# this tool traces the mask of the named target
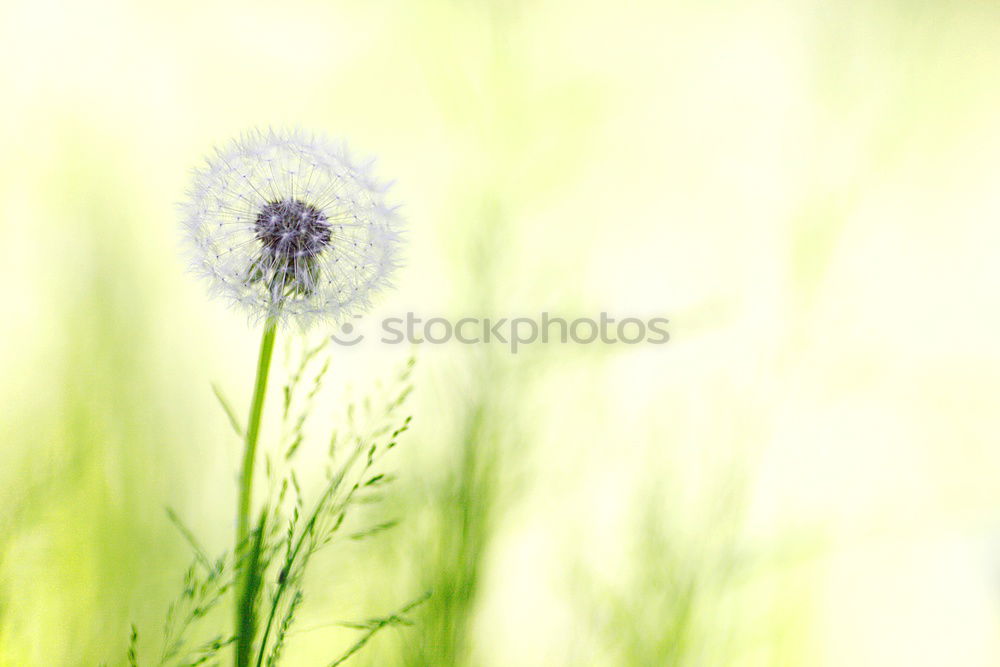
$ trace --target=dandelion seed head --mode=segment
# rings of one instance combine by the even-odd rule
[[[285,322],[292,320],[304,328],[319,320],[338,320],[367,310],[372,295],[391,285],[390,278],[397,265],[402,221],[385,199],[387,187],[371,177],[371,165],[354,162],[344,145],[297,132],[253,131],[217,150],[196,173],[183,212],[185,233],[194,271],[208,279],[212,291],[245,309],[252,318],[276,317]]]

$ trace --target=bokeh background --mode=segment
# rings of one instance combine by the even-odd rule
[[[348,390],[361,397],[412,352],[417,355],[412,429],[390,463],[399,480],[385,509],[403,523],[374,540],[332,548],[318,565],[287,664],[327,665],[356,635],[326,622],[384,615],[428,589],[435,595],[412,615],[416,625],[379,634],[353,664],[426,666],[891,665],[1000,665],[1000,453],[998,447],[1000,180],[1000,4],[989,0],[624,0],[447,0],[339,2],[3,0],[0,8],[0,264],[5,288],[0,333],[0,665],[122,665],[131,622],[140,629],[140,655],[149,655],[191,553],[163,510],[173,506],[212,551],[230,545],[239,446],[209,388],[216,380],[242,410],[249,393],[258,334],[242,316],[209,299],[179,258],[177,209],[192,169],[213,146],[252,126],[303,127],[345,138],[389,179],[411,229],[406,268],[370,317],[413,311],[425,315],[668,316],[671,341],[663,346],[535,345],[514,356],[501,345],[396,347],[367,344],[335,350],[326,410],[336,415]]]

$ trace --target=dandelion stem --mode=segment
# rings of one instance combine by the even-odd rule
[[[272,316],[267,319],[261,342],[253,396],[246,431],[245,446],[240,476],[236,542],[235,547],[237,574],[235,621],[235,633],[237,640],[235,659],[235,667],[244,667],[249,664],[254,636],[254,600],[247,599],[250,585],[254,578],[252,559],[246,558],[250,540],[250,517],[252,501],[255,458],[268,377],[277,328],[277,318]]]

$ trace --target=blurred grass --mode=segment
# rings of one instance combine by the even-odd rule
[[[169,555],[178,549],[162,548],[168,533],[161,520],[166,470],[172,465],[170,443],[182,433],[169,406],[177,406],[158,367],[143,362],[153,348],[146,303],[153,293],[141,260],[142,247],[120,237],[132,214],[119,195],[130,187],[113,169],[85,167],[87,133],[75,131],[65,147],[65,161],[54,168],[53,181],[64,183],[60,198],[51,203],[53,219],[69,219],[89,232],[70,241],[51,229],[47,266],[64,268],[64,272],[43,276],[46,286],[68,296],[50,316],[51,325],[63,335],[36,362],[30,399],[31,421],[17,421],[6,431],[5,446],[18,463],[6,471],[14,524],[4,562],[3,658],[11,664],[96,664],[112,656],[133,613],[146,618],[145,601],[161,594],[167,582],[149,574],[171,563]],[[60,641],[51,641],[57,627]]]

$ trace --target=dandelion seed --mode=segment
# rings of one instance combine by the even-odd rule
[[[385,199],[386,186],[374,181],[367,166],[352,161],[344,146],[296,132],[253,131],[218,150],[196,174],[187,202],[183,205],[185,230],[194,270],[210,281],[212,291],[243,307],[253,319],[293,320],[304,328],[318,320],[336,320],[367,310],[372,295],[390,285],[390,277],[398,263],[401,221]]]

